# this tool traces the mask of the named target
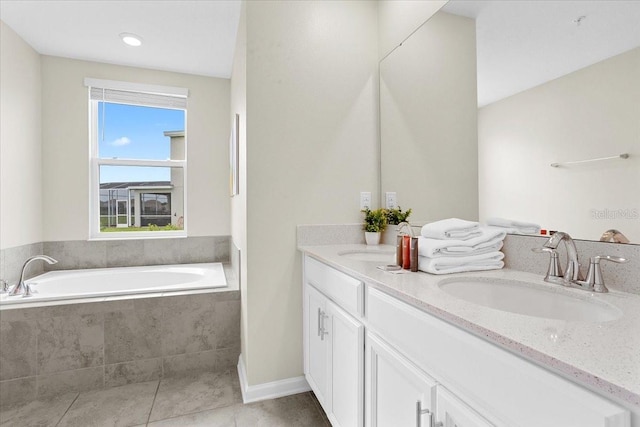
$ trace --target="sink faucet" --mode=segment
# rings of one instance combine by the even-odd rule
[[[575,282],[583,280],[580,273],[577,250],[574,241],[568,233],[562,232],[555,232],[543,246],[552,249],[557,249],[560,242],[564,242],[567,253],[567,265],[564,272],[564,284],[568,285],[572,282]]]
[[[9,296],[13,296],[23,294],[25,291],[24,277],[27,266],[32,262],[37,260],[41,260],[45,261],[49,264],[56,264],[58,261],[48,256],[44,255],[37,255],[29,258],[23,265],[19,281],[9,293]]]
[[[622,233],[616,229],[609,229],[602,234],[600,241],[607,242],[623,243],[626,244],[630,243],[629,239]]]
[[[398,224],[396,230],[399,234],[404,228],[407,228],[408,230],[408,235],[412,237],[414,237],[414,234],[410,224],[406,221],[405,221]]]

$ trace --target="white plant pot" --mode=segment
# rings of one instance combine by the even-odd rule
[[[366,244],[369,245],[377,245],[380,243],[381,233],[379,232],[365,232],[365,236]]]
[[[395,246],[397,242],[397,225],[388,225],[384,231],[382,232],[381,241],[382,244],[393,245]]]

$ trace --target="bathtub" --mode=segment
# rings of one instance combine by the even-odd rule
[[[208,289],[226,287],[227,282],[222,263],[200,263],[198,264],[187,264],[73,270],[51,271],[25,281],[32,289],[32,297],[0,295],[0,305],[8,305],[88,298],[105,297],[139,294],[150,294],[194,290],[204,290]]]

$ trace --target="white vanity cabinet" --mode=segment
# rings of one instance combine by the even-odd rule
[[[366,343],[366,385],[365,389],[366,399],[366,427],[403,426],[431,426],[431,417],[435,407],[436,382],[414,366],[382,340],[373,334],[367,332]]]
[[[631,427],[630,411],[582,387],[446,321],[322,263],[307,255],[304,259],[304,362],[305,376],[334,426],[349,427],[490,427],[530,427],[551,426],[574,427]]]
[[[368,332],[366,339],[366,380],[365,385],[366,405],[366,427],[416,426],[421,427],[492,427],[489,422],[429,376],[373,333]]]
[[[551,426],[574,427],[630,427],[630,411],[581,387],[488,342],[376,289],[367,287],[367,331],[383,338],[393,348],[438,382],[436,390],[436,412],[434,425],[466,427],[494,425],[507,427],[516,426],[528,427]]]
[[[304,307],[305,376],[333,425],[343,427],[363,427],[364,347],[364,325],[357,319],[361,316],[362,304],[362,283],[308,257],[305,262]],[[340,302],[345,309],[341,308],[336,302]]]

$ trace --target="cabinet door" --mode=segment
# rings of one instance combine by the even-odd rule
[[[364,346],[364,326],[332,302],[327,301],[327,316],[324,327],[328,333],[325,338],[329,343],[330,350],[331,382],[331,412],[329,416],[334,426],[351,427],[363,427],[363,422]]]
[[[433,426],[440,427],[490,427],[494,425],[490,423],[442,386],[438,386],[437,392],[436,415],[436,420]]]
[[[366,391],[367,395],[366,418],[368,427],[431,426],[431,418],[435,405],[435,390],[437,383],[403,357],[378,337],[371,333],[367,333],[366,364]]]
[[[329,390],[329,372],[328,347],[322,323],[326,323],[326,298],[310,285],[305,285],[305,298],[307,325],[305,345],[306,362],[306,378],[317,398],[327,412],[331,409],[327,407],[328,402],[327,397]]]

